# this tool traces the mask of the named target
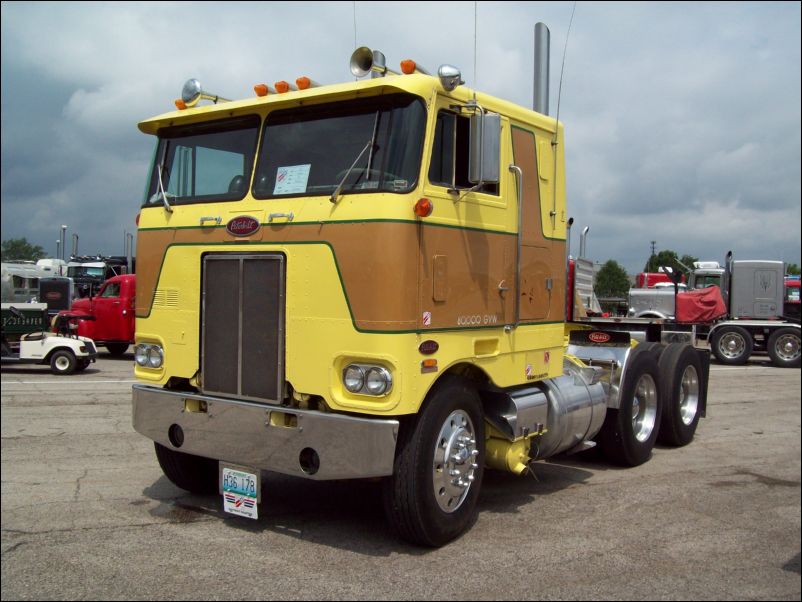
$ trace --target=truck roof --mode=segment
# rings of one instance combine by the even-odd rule
[[[156,135],[160,129],[177,125],[205,122],[212,119],[253,114],[254,110],[276,104],[287,106],[352,98],[357,91],[362,97],[398,92],[412,93],[428,100],[435,92],[447,95],[459,101],[467,102],[475,96],[477,101],[482,107],[526,123],[531,123],[549,132],[555,133],[556,119],[503,99],[479,92],[462,85],[447,93],[442,87],[437,77],[421,74],[397,75],[388,74],[384,77],[318,86],[307,89],[254,97],[173,111],[144,120],[137,125],[143,133]]]

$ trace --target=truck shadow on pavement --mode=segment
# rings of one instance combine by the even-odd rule
[[[262,482],[262,501],[259,508],[259,520],[253,520],[232,516],[223,512],[221,497],[217,495],[195,495],[180,490],[163,477],[142,492],[145,497],[161,503],[150,511],[151,515],[176,524],[218,520],[225,521],[229,528],[254,534],[268,532],[369,556],[387,556],[400,553],[419,557],[435,550],[409,545],[399,540],[386,523],[382,506],[382,484],[380,479],[365,480],[315,481],[264,471]],[[480,519],[482,512],[518,513],[522,507],[536,502],[537,497],[551,494],[587,480],[593,473],[581,467],[581,461],[556,464],[550,461],[536,464],[534,470],[536,479],[529,475],[517,476],[503,472],[486,470],[478,506]]]

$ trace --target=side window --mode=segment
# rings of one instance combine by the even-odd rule
[[[458,115],[450,111],[442,110],[438,112],[432,153],[428,177],[432,184],[446,186],[453,190],[465,190],[473,187],[468,178],[469,170],[470,120],[467,116]],[[483,184],[477,191],[498,196],[498,184]]]
[[[100,296],[103,298],[115,298],[120,296],[120,283],[109,283],[103,290]]]

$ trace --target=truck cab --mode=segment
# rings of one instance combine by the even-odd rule
[[[136,276],[132,274],[111,277],[103,283],[95,296],[75,300],[69,312],[64,313],[93,316],[95,320],[86,320],[78,322],[78,335],[93,339],[97,345],[105,346],[112,355],[122,355],[134,340],[135,322],[135,300]]]

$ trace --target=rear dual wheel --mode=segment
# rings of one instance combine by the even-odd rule
[[[663,409],[658,438],[661,443],[674,446],[684,446],[691,442],[694,436],[702,410],[702,362],[697,351],[691,345],[679,344],[669,344],[659,358],[659,368],[662,381],[660,385]]]
[[[802,357],[800,350],[800,329],[788,327],[784,327],[777,330],[771,334],[768,340],[768,353],[775,366],[782,367],[800,367],[800,360]]]
[[[657,357],[658,345],[642,344],[633,349],[627,362],[623,382],[621,387],[619,408],[608,410],[598,440],[601,450],[608,459],[617,464],[625,466],[636,466],[648,461],[658,435],[662,409],[660,401],[659,370]]]

